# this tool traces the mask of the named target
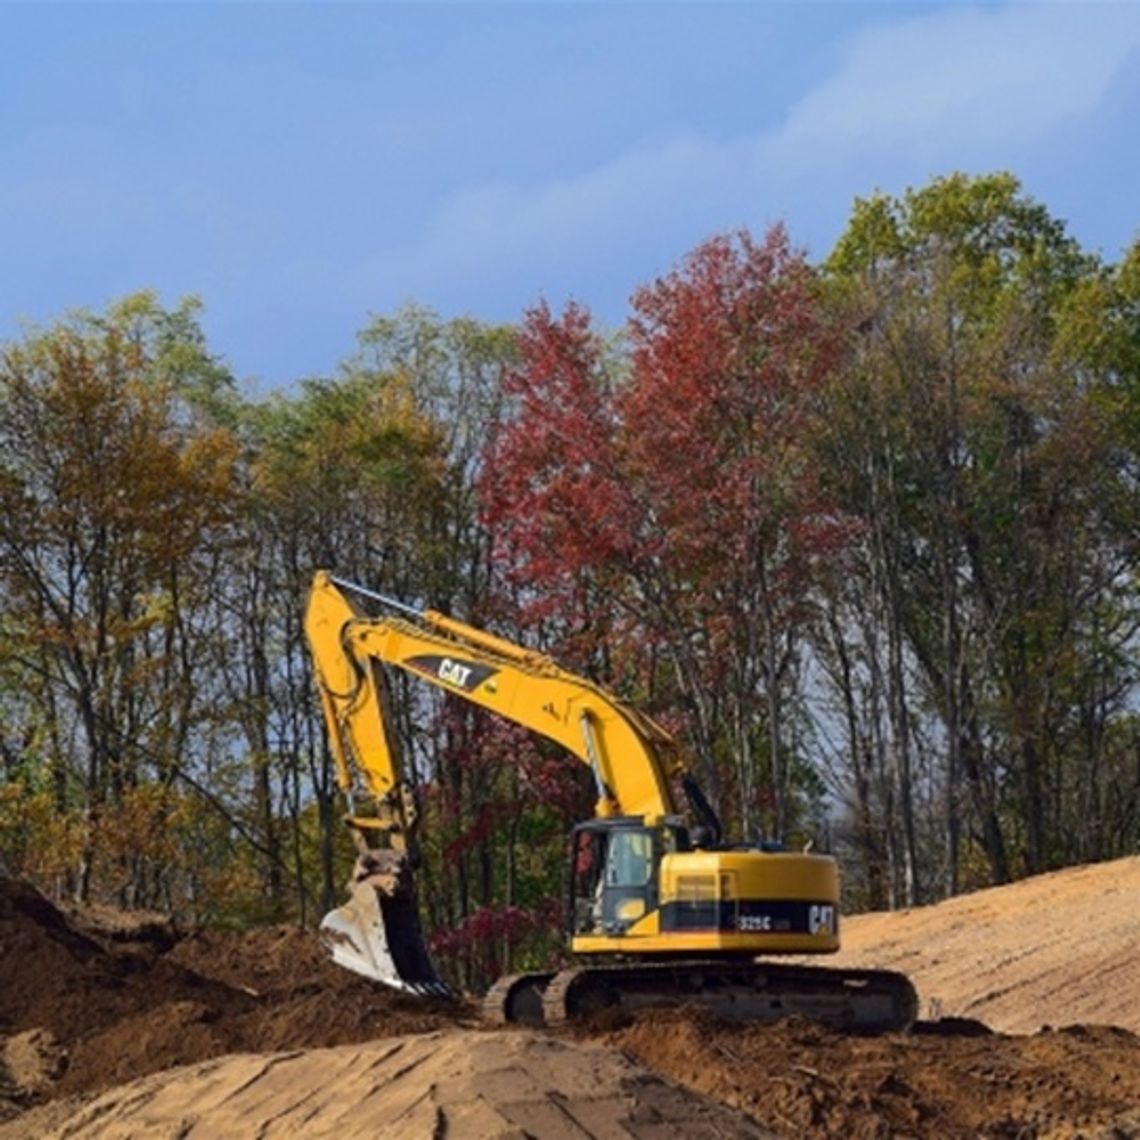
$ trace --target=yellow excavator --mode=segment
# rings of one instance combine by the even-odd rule
[[[770,1020],[797,1015],[859,1033],[905,1029],[916,1019],[917,995],[905,975],[879,970],[839,970],[771,961],[771,956],[829,954],[839,947],[839,889],[836,863],[827,855],[724,842],[719,821],[666,730],[587,679],[566,671],[547,657],[434,611],[421,611],[319,570],[310,591],[304,620],[328,737],[358,854],[347,902],[324,918],[320,932],[336,963],[397,989],[423,995],[448,993],[429,957],[418,917],[414,888],[416,797],[404,775],[391,724],[383,667],[393,667],[552,740],[589,767],[598,794],[594,817],[575,826],[570,841],[566,918],[574,967],[513,975],[497,980],[484,999],[484,1015],[493,1022],[558,1023],[604,1007],[693,1004],[742,1020]],[[370,617],[351,596],[379,603],[388,612]],[[679,812],[673,786],[682,792],[688,811]]]

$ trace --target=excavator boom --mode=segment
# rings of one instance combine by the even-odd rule
[[[389,735],[390,718],[381,664],[397,668],[555,741],[591,767],[598,792],[597,813],[602,818],[623,810],[662,816],[675,810],[662,759],[674,750],[672,738],[655,724],[586,680],[560,669],[550,659],[436,612],[416,610],[320,570],[313,579],[304,622],[338,782],[352,809],[348,817],[359,853],[349,886],[350,900],[322,920],[322,936],[337,963],[392,987],[418,993],[443,992],[421,934],[410,867],[415,857],[416,808],[414,791],[405,780],[397,742]],[[350,593],[372,598],[393,612],[381,617],[364,614],[351,600]]]

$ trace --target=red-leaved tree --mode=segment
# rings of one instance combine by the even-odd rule
[[[505,379],[512,408],[490,444],[483,495],[507,573],[533,591],[535,617],[558,617],[565,634],[591,629],[592,665],[661,713],[680,713],[707,782],[724,812],[750,832],[759,827],[781,835],[796,822],[790,799],[795,755],[790,725],[798,683],[799,646],[818,562],[845,538],[845,527],[819,491],[806,446],[834,341],[816,298],[813,273],[777,226],[758,243],[744,233],[714,239],[698,247],[676,271],[636,292],[623,351],[601,338],[584,309],[572,304],[556,319],[544,304],[527,313],[520,338],[520,364]]]

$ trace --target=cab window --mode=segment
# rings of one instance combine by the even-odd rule
[[[610,837],[607,854],[605,882],[607,886],[626,888],[642,888],[651,881],[653,870],[653,832],[641,830],[619,831],[614,832]]]

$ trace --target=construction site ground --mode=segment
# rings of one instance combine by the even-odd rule
[[[911,911],[853,917],[843,927],[845,949],[828,964],[887,967],[908,973],[920,992],[922,1019],[912,1032],[875,1037],[844,1036],[801,1021],[741,1027],[689,1009],[614,1013],[560,1032],[482,1027],[472,1006],[417,1001],[379,988],[326,962],[313,932],[284,927],[177,935],[168,923],[103,911],[62,912],[25,884],[0,880],[0,1140],[48,1137],[438,1137],[639,1140],[770,1137],[1140,1138],[1140,857],[1064,871]]]

